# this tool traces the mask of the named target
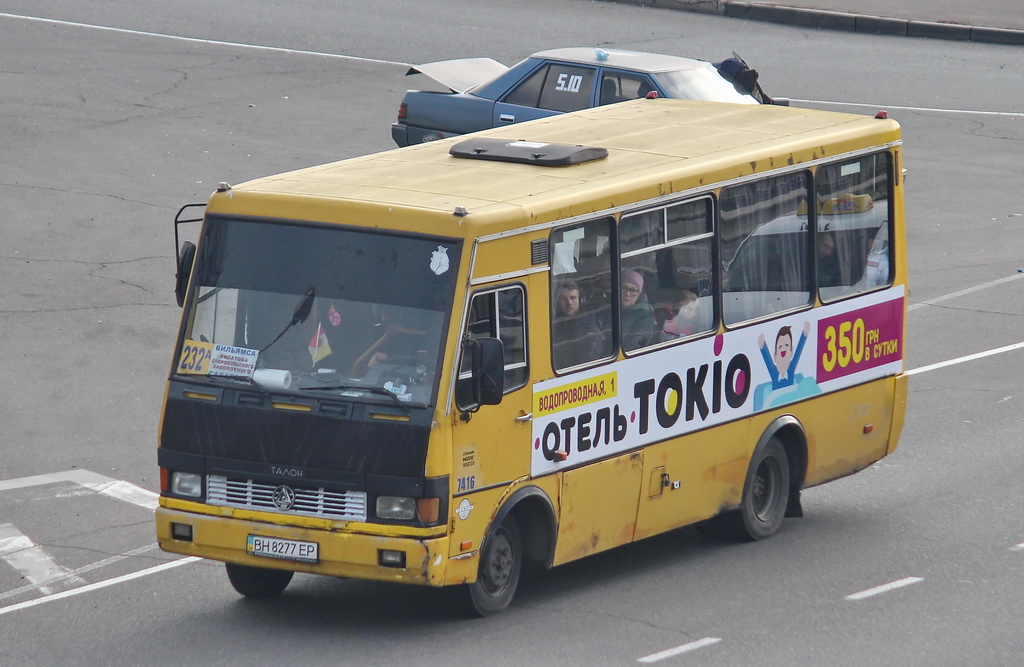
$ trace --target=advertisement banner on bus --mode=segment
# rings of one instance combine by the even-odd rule
[[[585,373],[535,384],[533,396],[532,473],[536,475],[572,467],[659,441],[903,371],[903,341],[904,287],[896,287],[663,349]]]

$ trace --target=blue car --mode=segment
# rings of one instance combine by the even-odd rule
[[[424,74],[446,87],[447,91],[410,90],[406,92],[392,127],[392,137],[399,147],[612,103],[650,96],[753,104],[764,103],[785,104],[786,100],[769,98],[757,82],[757,74],[737,54],[717,64],[690,58],[633,51],[574,47],[538,52],[510,68],[488,57],[440,61],[412,67],[406,74]]]

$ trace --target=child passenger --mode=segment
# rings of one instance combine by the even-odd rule
[[[700,301],[694,292],[687,290],[683,290],[674,302],[669,312],[670,317],[666,319],[661,329],[660,340],[665,341],[687,336],[706,330],[706,326],[703,325],[701,316]]]

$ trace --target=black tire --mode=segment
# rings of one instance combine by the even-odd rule
[[[477,580],[470,584],[466,585],[464,594],[467,609],[471,614],[483,617],[503,611],[509,606],[518,586],[523,560],[521,535],[516,520],[511,516],[507,516],[487,537],[481,554]]]
[[[773,436],[765,446],[756,451],[747,471],[740,507],[697,525],[697,530],[706,537],[719,538],[725,537],[747,541],[754,541],[766,538],[778,531],[784,518],[789,497],[790,473],[788,459],[782,441]]]
[[[226,569],[229,580],[234,589],[240,594],[248,598],[265,598],[277,596],[283,592],[291,580],[294,573],[290,571],[247,566],[230,563],[226,563]]]

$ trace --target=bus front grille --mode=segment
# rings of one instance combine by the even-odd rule
[[[274,501],[275,492],[281,485],[266,484],[247,479],[228,478],[220,475],[207,475],[207,502],[212,505],[339,520],[365,521],[367,514],[367,500],[365,492],[351,491],[344,492],[330,491],[321,488],[304,488],[287,485],[294,493],[294,499],[289,509],[282,509]]]

